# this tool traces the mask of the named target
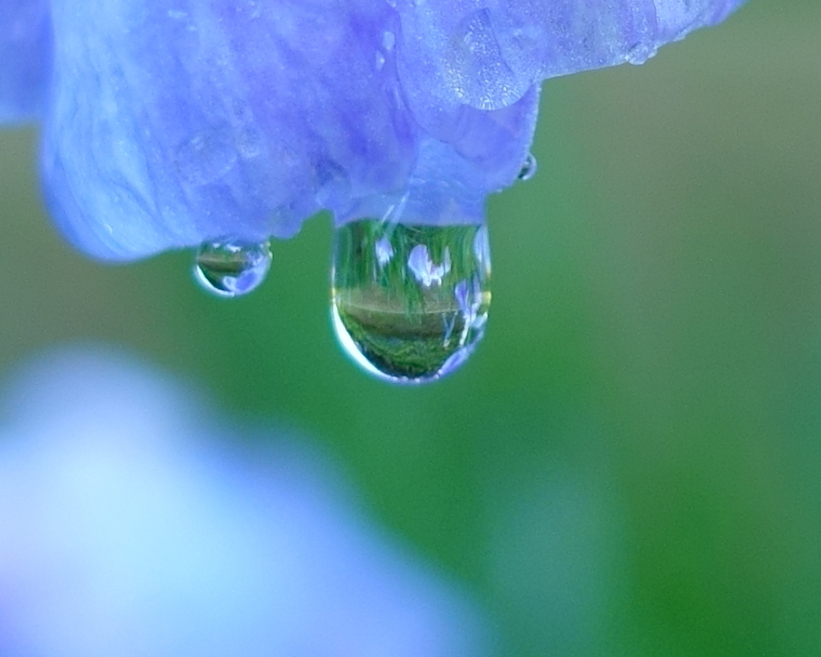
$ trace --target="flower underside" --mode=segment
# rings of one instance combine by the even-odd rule
[[[321,210],[331,211],[337,224],[381,215],[404,198],[407,216],[419,224],[481,223],[485,197],[514,182],[528,154],[536,119],[540,82],[546,78],[626,62],[642,62],[661,45],[726,17],[742,0],[320,0],[214,0],[111,0],[79,3],[69,0],[6,0],[0,7],[0,121],[42,120],[44,124],[42,166],[47,199],[58,226],[78,248],[101,259],[129,260],[226,237],[252,243],[295,235],[304,220]]]
[[[60,230],[78,249],[103,260],[128,261],[169,249],[200,247],[196,271],[198,280],[223,297],[253,290],[269,269],[269,239],[293,237],[306,219],[323,210],[330,212],[338,231],[333,278],[334,322],[343,345],[393,381],[414,382],[436,379],[461,364],[482,336],[489,303],[490,260],[485,230],[481,253],[470,245],[484,223],[486,196],[534,174],[535,162],[529,154],[536,123],[541,82],[547,78],[626,62],[642,63],[664,44],[724,18],[744,0],[214,0],[207,3],[196,0],[5,0],[0,9],[0,121],[40,120],[43,124],[42,175],[47,203]]]

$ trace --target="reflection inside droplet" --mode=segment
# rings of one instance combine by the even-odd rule
[[[221,297],[234,297],[249,293],[261,284],[269,271],[272,259],[269,241],[250,245],[225,241],[205,242],[197,252],[194,270],[195,278],[206,291]]]
[[[435,285],[441,285],[444,277],[450,272],[451,266],[449,248],[445,245],[441,262],[434,262],[429,253],[428,247],[424,244],[417,244],[411,251],[407,263],[408,268],[412,273],[420,285],[426,288]]]
[[[453,371],[466,361],[483,335],[490,303],[490,260],[486,226],[480,225],[444,226],[422,226],[375,220],[358,220],[336,229],[332,278],[332,313],[335,330],[342,346],[363,369],[383,379],[398,383],[420,383],[435,380]]]

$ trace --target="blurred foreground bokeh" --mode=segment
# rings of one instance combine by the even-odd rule
[[[4,392],[0,447],[0,652],[5,656],[124,657],[323,655],[346,657],[486,655],[490,634],[475,607],[447,579],[423,567],[413,553],[386,537],[358,510],[335,468],[312,449],[310,442],[277,429],[238,425],[226,420],[179,383],[117,353],[85,349],[45,354],[19,374]],[[252,434],[259,435],[257,446],[243,445]]]
[[[124,346],[171,371],[197,381],[236,416],[283,424],[325,448],[361,490],[370,513],[484,601],[505,640],[503,654],[520,657],[552,655],[815,655],[821,653],[821,261],[821,40],[821,7],[814,1],[752,2],[726,24],[664,50],[648,64],[580,75],[546,84],[536,146],[537,178],[492,200],[493,302],[485,341],[464,370],[430,388],[400,389],[367,378],[341,356],[327,318],[331,229],[327,217],[316,217],[294,241],[276,244],[270,281],[246,300],[209,299],[190,280],[191,253],[174,253],[127,267],[103,267],[71,251],[55,236],[38,202],[33,132],[0,132],[0,366],[4,372],[54,343],[99,340]]]

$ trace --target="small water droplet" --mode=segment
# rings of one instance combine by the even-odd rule
[[[386,59],[383,53],[377,51],[375,55],[375,66],[378,71],[382,69],[385,63]]]
[[[627,62],[633,65],[642,65],[657,54],[657,49],[654,45],[648,44],[636,43],[628,52],[625,57]]]
[[[529,181],[536,175],[538,168],[538,163],[535,157],[532,153],[529,153],[525,160],[517,177],[518,181]]]
[[[483,336],[490,302],[490,262],[486,228],[478,225],[432,226],[414,225],[378,220],[366,219],[345,224],[335,231],[332,277],[332,314],[335,331],[344,349],[367,372],[394,383],[413,384],[436,380],[457,369],[467,360]]]
[[[272,255],[269,241],[250,245],[224,241],[206,242],[198,249],[194,269],[195,278],[205,290],[217,296],[229,298],[244,295],[254,290],[264,281],[271,265]]]

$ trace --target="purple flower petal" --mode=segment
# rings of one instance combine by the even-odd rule
[[[383,215],[402,199],[408,222],[429,224],[482,223],[486,196],[513,183],[528,154],[537,115],[539,85],[544,78],[628,61],[641,63],[661,45],[723,18],[743,0],[437,0],[279,0],[275,1],[111,0],[99,4],[52,0],[55,49],[44,136],[43,165],[46,192],[58,225],[77,246],[100,258],[126,260],[218,239],[250,243],[295,235],[304,220],[325,208],[340,222]],[[12,32],[0,28],[0,47]],[[0,101],[11,94],[0,89]]]
[[[482,109],[496,109],[510,105],[522,97],[533,84],[547,78],[628,62],[642,63],[664,44],[681,38],[694,29],[718,23],[745,0],[506,0],[494,2],[475,0],[447,0],[419,3],[408,0],[399,0],[403,31],[402,50],[405,55],[400,61],[400,74],[404,84],[416,92],[409,95],[423,104],[418,109],[423,114],[439,111],[441,107],[463,104]]]

